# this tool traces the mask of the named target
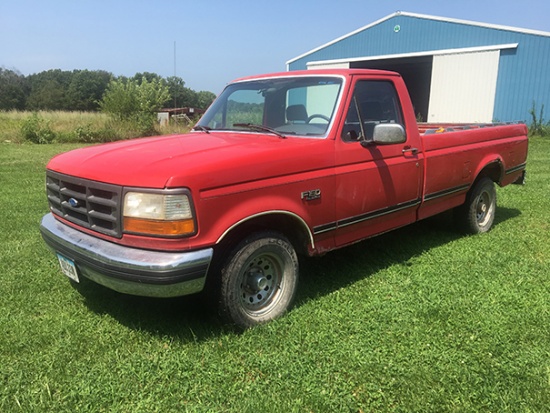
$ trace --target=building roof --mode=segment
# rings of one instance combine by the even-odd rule
[[[393,18],[398,16],[402,16],[428,20],[481,27],[490,29],[507,31],[546,37],[550,37],[550,32],[539,31],[500,25],[491,24],[472,21],[448,18],[398,11],[385,17],[331,41],[287,61],[286,64],[288,65],[308,55],[318,51],[338,42]]]

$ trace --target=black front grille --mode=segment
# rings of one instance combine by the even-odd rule
[[[93,230],[110,236],[121,237],[120,215],[122,187],[60,174],[52,171],[47,171],[46,181],[47,195],[51,211],[55,214],[79,226]]]

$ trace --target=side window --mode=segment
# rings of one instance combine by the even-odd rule
[[[347,114],[341,138],[345,141],[357,141],[367,139],[372,139],[375,125],[382,123],[392,123],[403,124],[402,118],[402,114],[397,93],[392,82],[387,81],[359,81],[356,85],[350,105]]]

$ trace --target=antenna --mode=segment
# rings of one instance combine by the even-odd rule
[[[176,80],[176,72],[177,74],[176,67],[176,41],[174,41],[174,46],[173,50],[174,56],[174,83]],[[176,93],[178,91],[174,90],[174,109],[177,108]]]

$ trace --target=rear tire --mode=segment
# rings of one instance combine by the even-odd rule
[[[249,328],[259,324],[266,323],[283,315],[291,305],[295,296],[298,280],[298,261],[296,253],[290,242],[283,236],[277,233],[269,232],[262,232],[253,235],[244,240],[230,255],[221,271],[221,284],[219,306],[220,314],[225,320],[242,328]]]
[[[460,228],[467,233],[476,234],[488,232],[492,227],[494,221],[496,209],[496,192],[494,183],[489,177],[484,177],[475,183],[468,193],[464,204],[455,210],[455,219]]]

